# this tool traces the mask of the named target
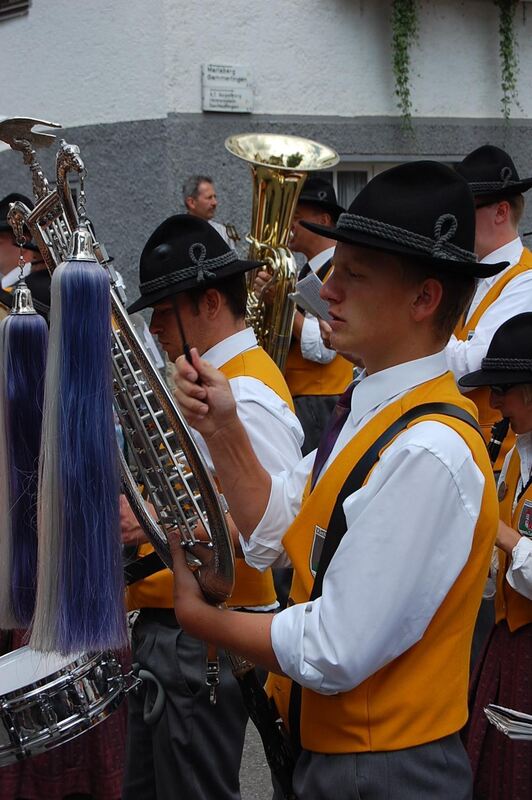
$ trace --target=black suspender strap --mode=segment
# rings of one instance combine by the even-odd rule
[[[124,572],[126,585],[130,585],[150,576],[166,568],[166,564],[162,560],[155,551],[143,557],[137,559],[125,565]]]
[[[325,536],[323,547],[318,565],[310,599],[313,600],[321,596],[324,575],[347,529],[347,525],[343,508],[343,504],[346,498],[361,488],[368,474],[379,459],[379,452],[413,421],[425,416],[442,415],[458,419],[470,425],[482,436],[478,423],[468,412],[453,404],[436,402],[418,405],[409,410],[388,427],[366,451],[356,464],[347,478],[336,500]],[[289,725],[292,742],[296,753],[301,749],[300,736],[301,686],[294,682],[291,689],[289,709]]]

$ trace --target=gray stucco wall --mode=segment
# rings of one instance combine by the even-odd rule
[[[532,121],[522,121],[505,124],[498,120],[416,120],[414,138],[405,136],[396,118],[354,118],[241,115],[227,114],[178,114],[165,119],[79,127],[62,130],[61,136],[79,145],[87,168],[87,210],[95,225],[99,237],[113,256],[128,285],[130,299],[136,294],[138,260],[144,243],[155,227],[167,216],[181,209],[180,187],[185,177],[193,172],[206,172],[215,178],[219,200],[218,220],[234,222],[242,236],[248,231],[251,205],[251,178],[247,165],[227,152],[223,144],[228,135],[246,131],[285,133],[309,137],[333,146],[342,156],[361,161],[388,160],[395,162],[420,157],[443,158],[458,157],[487,142],[504,147],[511,153],[522,176],[532,175]],[[5,151],[0,153],[1,197],[13,190],[31,194],[31,179],[19,153]],[[54,178],[54,147],[39,154],[47,176]],[[526,231],[532,228],[532,201],[521,228]]]

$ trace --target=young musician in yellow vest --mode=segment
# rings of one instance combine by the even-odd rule
[[[475,795],[486,800],[513,800],[532,797],[532,765],[530,743],[509,740],[489,724],[483,709],[491,703],[532,714],[532,684],[529,678],[532,667],[532,313],[523,313],[506,322],[496,331],[480,370],[460,379],[460,385],[466,387],[487,387],[490,393],[490,404],[509,420],[516,437],[516,445],[506,457],[498,483],[500,520],[496,552],[496,624],[472,681],[471,712],[466,741],[474,772]]]
[[[497,529],[496,489],[485,445],[474,420],[475,405],[458,391],[453,375],[447,371],[444,347],[473,292],[475,278],[494,274],[506,264],[479,265],[474,254],[474,202],[466,182],[454,170],[433,162],[414,162],[381,173],[366,186],[332,229],[311,228],[338,241],[333,274],[322,290],[332,317],[332,346],[347,357],[363,361],[367,371],[340,401],[316,454],[309,454],[289,473],[271,478],[254,458],[224,378],[193,352],[193,366],[178,359],[175,395],[190,423],[203,433],[241,536],[242,546],[251,564],[289,559],[294,567],[293,604],[278,614],[259,619],[206,605],[174,541],[175,612],[186,629],[270,668],[269,687],[294,741],[302,740],[292,783],[299,800],[354,800],[359,797],[439,800],[470,798],[471,772],[458,732],[466,721],[470,642]]]
[[[340,395],[351,381],[353,374],[353,365],[323,343],[317,318],[310,313],[296,309],[292,339],[284,373],[290,391],[294,399],[296,412],[306,437],[301,451],[305,455],[317,448],[322,433]],[[332,258],[334,251],[334,242],[302,226],[301,222],[306,221],[327,226],[333,225],[344,209],[338,205],[333,186],[321,177],[311,176],[305,182],[295,212],[290,247],[295,252],[301,252],[307,259],[299,274],[300,281],[313,271],[322,282],[328,278],[332,269]],[[261,288],[270,276],[262,271],[256,278],[256,287]]]
[[[184,352],[185,341],[194,346],[227,377],[237,400],[238,414],[253,443],[253,451],[269,473],[277,474],[299,462],[303,436],[285,380],[271,358],[258,346],[253,331],[245,326],[246,290],[244,273],[258,263],[240,260],[208,222],[191,215],[175,215],[161,224],[146,243],[140,262],[140,298],[128,309],[133,312],[153,306],[150,330],[172,361]],[[202,800],[236,800],[240,797],[239,772],[247,716],[236,680],[232,676],[227,658],[220,653],[222,675],[215,708],[209,702],[209,690],[205,684],[206,650],[204,643],[185,634],[175,621],[172,595],[173,583],[170,571],[165,569],[128,587],[128,607],[141,610],[133,629],[133,660],[154,675],[166,692],[166,704],[159,722],[147,726],[142,719],[144,696],[150,694],[150,685],[129,703],[130,721],[124,800],[168,800],[177,794]],[[253,611],[270,611],[278,606],[270,568],[260,572],[237,559],[235,590],[229,605]],[[128,507],[123,507],[123,521],[128,541],[139,533]],[[198,434],[198,444],[210,462],[204,442]],[[141,545],[141,556],[151,553],[151,545]]]
[[[455,168],[468,182],[475,198],[476,212],[475,251],[482,263],[509,262],[508,267],[500,274],[479,281],[471,304],[464,319],[459,322],[447,348],[448,365],[458,379],[465,374],[478,369],[496,330],[503,322],[519,313],[532,311],[532,253],[523,245],[518,233],[518,228],[524,209],[524,194],[532,185],[532,178],[520,179],[511,157],[498,147],[484,145],[471,153]],[[501,418],[498,410],[490,407],[487,387],[478,387],[469,394],[479,409],[479,417],[485,440],[489,442],[491,427]],[[500,471],[504,458],[515,440],[510,432],[504,442],[493,469]]]

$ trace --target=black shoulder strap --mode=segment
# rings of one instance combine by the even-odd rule
[[[155,551],[147,555],[129,563],[124,566],[125,584],[130,585],[150,576],[166,568],[166,564],[162,560]]]
[[[316,272],[317,277],[323,282],[329,271],[332,263],[332,259],[328,259]]]
[[[470,425],[482,436],[478,422],[470,414],[460,407],[453,404],[436,402],[418,405],[410,409],[387,428],[360,458],[347,478],[337,498],[328,526],[310,598],[312,600],[321,596],[324,575],[347,529],[347,525],[343,508],[343,504],[346,498],[361,488],[369,472],[378,461],[381,450],[414,420],[425,416],[438,414],[458,419]],[[293,683],[290,697],[289,712],[289,723],[292,741],[297,753],[300,748],[301,685]]]

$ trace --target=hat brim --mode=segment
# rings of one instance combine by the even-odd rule
[[[485,370],[481,369],[463,376],[458,381],[459,386],[466,388],[470,388],[483,387],[500,384],[532,384],[532,370],[513,370],[495,369]]]
[[[457,274],[463,277],[474,277],[481,278],[490,277],[497,274],[509,265],[509,262],[499,262],[495,264],[487,264],[469,261],[457,261],[435,257],[394,241],[390,241],[367,233],[342,229],[301,221],[300,224],[307,229],[324,237],[348,244],[352,244],[392,254],[403,256],[429,264],[448,273]]]
[[[336,221],[340,215],[340,214],[345,212],[345,209],[337,204],[326,202],[310,197],[300,196],[298,200],[298,204],[312,206],[320,209],[327,213]]]
[[[153,306],[160,302],[166,298],[192,289],[205,288],[222,280],[263,266],[265,262],[260,261],[236,260],[217,270],[214,278],[208,279],[199,284],[195,276],[182,281],[177,280],[171,284],[154,292],[143,294],[127,308],[128,313],[131,314]]]

